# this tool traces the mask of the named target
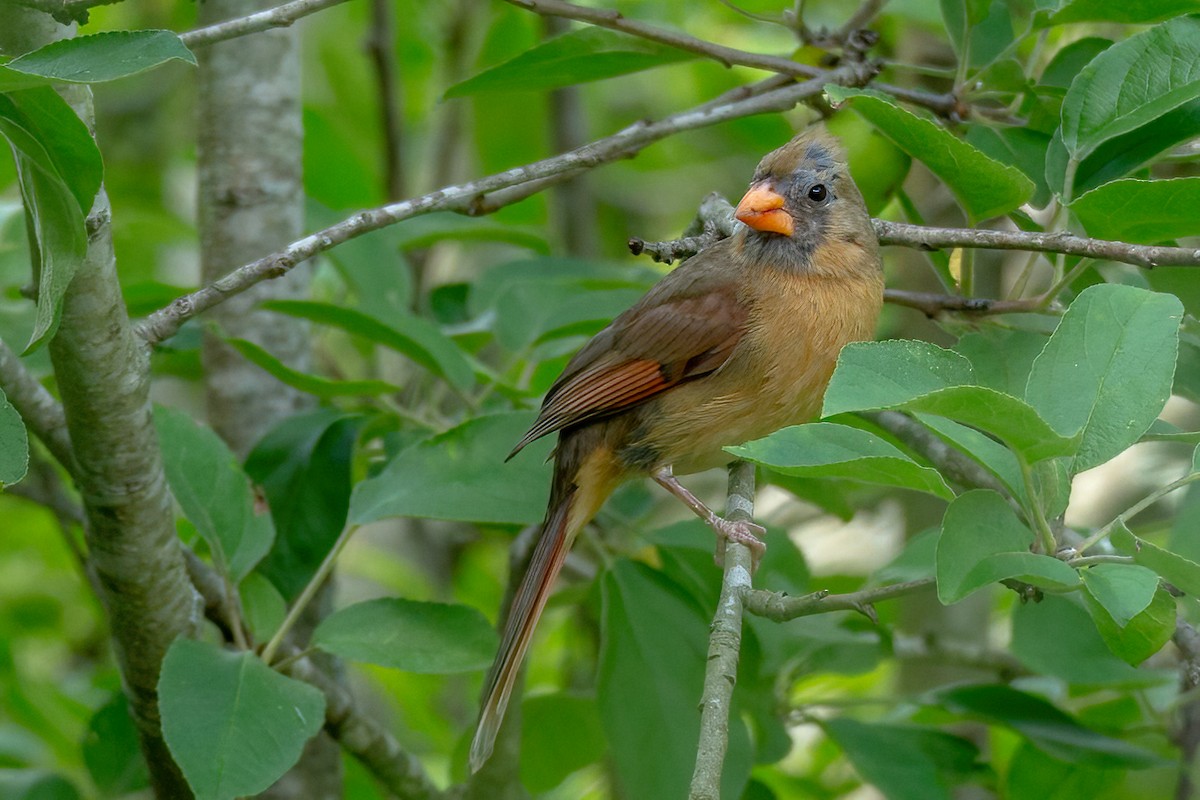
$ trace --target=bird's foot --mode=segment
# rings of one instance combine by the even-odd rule
[[[730,520],[714,515],[708,522],[718,536],[715,554],[715,562],[720,567],[724,568],[725,541],[735,542],[743,545],[750,550],[752,561],[752,572],[757,570],[761,559],[765,553],[766,545],[759,537],[765,535],[766,531],[764,527],[751,522]]]

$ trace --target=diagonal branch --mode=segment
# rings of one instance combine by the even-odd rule
[[[632,156],[649,145],[673,134],[747,116],[785,110],[820,92],[827,81],[826,77],[778,88],[756,96],[676,113],[656,122],[638,122],[617,133],[559,155],[493,175],[359,213],[343,221],[294,242],[282,250],[242,266],[209,285],[173,301],[170,305],[153,313],[139,325],[138,331],[149,343],[157,343],[176,333],[185,321],[264,280],[284,275],[295,265],[348,240],[415,216],[441,210],[469,213],[492,192]],[[862,65],[847,65],[831,74],[839,82],[858,85],[870,77]]]
[[[62,406],[28,371],[18,355],[0,339],[0,386],[28,428],[44,445],[69,474],[76,475],[78,468],[73,453]]]
[[[878,602],[893,599],[926,590],[935,586],[935,578],[930,577],[912,581],[843,594],[830,594],[825,590],[802,596],[788,596],[765,590],[752,590],[745,595],[744,600],[746,611],[779,622],[789,621],[796,618],[835,611],[848,610],[859,612],[875,620],[873,605]]]
[[[190,48],[203,47],[222,41],[275,28],[288,27],[303,17],[347,1],[345,0],[293,0],[277,7],[217,23],[180,34],[180,39]],[[48,2],[52,0],[25,0],[29,2]],[[120,0],[101,0],[105,2],[116,2]],[[95,4],[97,0],[83,0]]]

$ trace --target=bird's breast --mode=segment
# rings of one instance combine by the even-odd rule
[[[825,389],[843,345],[872,337],[882,301],[882,276],[873,270],[852,277],[786,273],[764,276],[747,299],[750,309],[746,332],[726,363],[715,372],[667,391],[646,409],[639,445],[658,453],[658,464],[672,464],[679,475],[721,465],[731,460],[720,448],[760,438],[780,428],[810,420],[819,412]]]

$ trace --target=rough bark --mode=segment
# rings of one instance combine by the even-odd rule
[[[149,401],[149,365],[147,348],[133,332],[121,294],[111,236],[111,207],[102,187],[88,217],[89,242],[86,255],[63,299],[60,328],[48,346],[78,467],[75,477],[87,519],[89,565],[96,574],[109,618],[115,650],[155,792],[159,797],[184,798],[192,795],[162,740],[157,700],[157,682],[162,659],[175,637],[192,634],[200,618],[199,599],[188,580],[178,540]],[[73,33],[43,13],[10,5],[0,6],[0,53],[17,54]],[[93,122],[92,97],[88,87],[76,86],[64,90],[64,96],[90,128]]]

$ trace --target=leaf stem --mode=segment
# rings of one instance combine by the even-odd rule
[[[1166,495],[1174,491],[1200,479],[1200,472],[1192,472],[1157,490],[1143,498],[1102,528],[1075,547],[1078,552],[1082,552],[1095,545],[1111,534],[1113,528],[1119,523],[1134,516],[1149,507]]]
[[[1047,555],[1053,556],[1057,549],[1057,541],[1045,515],[1036,490],[1032,468],[1023,454],[1016,450],[1012,450],[1019,464],[1025,491],[1029,504],[1027,511],[1031,512],[1042,551]]]
[[[330,573],[338,557],[351,537],[358,529],[359,525],[347,525],[339,536],[311,579],[293,605],[281,625],[264,648],[261,656],[264,663],[270,665],[274,656],[287,634],[296,623],[307,606],[312,600]]]

